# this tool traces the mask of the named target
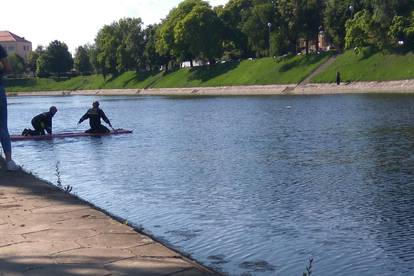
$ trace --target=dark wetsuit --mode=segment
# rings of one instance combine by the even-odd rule
[[[91,108],[83,115],[79,121],[79,123],[83,122],[84,120],[89,119],[90,126],[90,130],[84,131],[87,133],[107,133],[111,131],[106,127],[101,124],[101,118],[110,126],[110,122],[103,111],[99,108]]]
[[[341,77],[340,72],[337,72],[336,75],[336,81],[337,85],[340,85],[341,81]]]
[[[45,129],[48,134],[52,134],[52,119],[54,115],[53,113],[49,112],[45,112],[35,116],[31,121],[32,126],[34,127],[34,130],[29,130],[29,134],[33,136],[41,135],[45,135]]]

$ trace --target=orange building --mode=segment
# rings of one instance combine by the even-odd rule
[[[329,43],[325,34],[322,30],[318,34],[318,50],[316,47],[316,42],[314,39],[309,40],[309,51],[311,52],[315,52],[316,50],[321,51],[327,51],[331,50],[333,46]],[[304,54],[306,47],[306,41],[303,37],[298,40],[298,46],[297,44],[298,50],[299,52],[303,52]]]
[[[18,36],[11,32],[7,31],[0,31],[0,43],[7,51],[9,55],[13,53],[15,53],[21,57],[27,62],[28,56],[29,54],[32,50],[32,43],[23,37]]]

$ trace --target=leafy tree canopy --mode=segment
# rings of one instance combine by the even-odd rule
[[[12,74],[15,75],[21,75],[25,73],[26,69],[26,64],[23,58],[16,54],[17,53],[13,53],[9,55],[8,59],[12,69]]]
[[[88,46],[80,46],[76,49],[74,61],[74,66],[75,70],[81,74],[91,73],[93,70],[92,64],[91,64],[88,51]]]
[[[37,60],[37,72],[41,74],[41,75],[46,74],[55,74],[60,75],[63,73],[70,71],[73,67],[73,59],[70,53],[66,44],[57,40],[51,42],[43,53],[42,53]]]

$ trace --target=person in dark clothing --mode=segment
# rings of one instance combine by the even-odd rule
[[[8,118],[7,99],[5,90],[4,86],[2,82],[3,76],[12,72],[12,68],[8,60],[8,55],[6,49],[0,45],[0,143],[5,154],[6,168],[9,171],[15,171],[19,169],[19,166],[15,164],[15,163],[12,159],[12,150],[10,136],[8,128]]]
[[[108,128],[101,124],[101,118],[112,128],[110,121],[105,114],[103,110],[99,108],[99,101],[94,101],[91,108],[80,118],[78,124],[81,124],[84,120],[89,119],[90,129],[84,132],[87,133],[109,133],[110,131]]]
[[[31,121],[32,127],[33,125],[34,130],[29,129],[25,129],[23,130],[22,135],[27,136],[29,135],[32,136],[46,135],[45,130],[50,136],[52,133],[52,119],[55,114],[56,114],[57,110],[56,106],[51,106],[48,112],[46,112],[36,115]]]
[[[341,76],[339,71],[337,71],[336,74],[336,81],[337,85],[340,85],[341,81]]]

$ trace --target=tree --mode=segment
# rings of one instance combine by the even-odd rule
[[[222,56],[222,46],[223,36],[221,32],[223,24],[211,7],[203,5],[197,5],[180,21],[177,24],[174,29],[174,39],[177,45],[186,45],[185,52],[189,53],[190,56],[195,58],[208,60],[210,64],[215,64],[215,58]]]
[[[99,31],[95,40],[96,52],[96,65],[97,71],[103,74],[104,78],[109,74],[117,74],[117,63],[116,50],[119,43],[117,42],[116,29],[115,23],[110,25],[106,25]]]
[[[28,67],[31,72],[36,72],[37,66],[37,60],[42,53],[44,53],[45,50],[44,50],[43,46],[38,46],[35,50],[35,51],[30,52],[28,56],[28,60],[27,63]]]
[[[248,39],[246,34],[242,30],[243,20],[247,18],[246,14],[252,7],[252,0],[231,0],[224,6],[219,6],[215,8],[216,13],[223,23],[223,45],[225,54],[228,58],[232,59],[245,58],[251,56],[253,54],[248,44]]]
[[[26,71],[26,64],[23,58],[16,54],[17,53],[13,53],[9,55],[8,59],[12,69],[12,74],[16,76],[18,76],[24,74]]]
[[[410,0],[362,0],[362,6],[366,13],[370,18],[369,34],[370,38],[370,45],[374,45],[378,48],[384,48],[389,46],[395,43],[389,35],[390,35],[389,31],[393,22],[394,16],[400,16],[409,17],[410,14],[414,7],[414,2]]]
[[[309,54],[309,42],[312,38],[316,43],[315,47],[318,51],[318,41],[319,27],[322,26],[322,20],[323,16],[322,15],[324,6],[321,0],[304,0],[303,3],[302,12],[303,16],[301,18],[300,23],[300,27],[301,33],[304,37],[306,42],[306,53]]]
[[[153,71],[155,69],[160,68],[160,67],[165,61],[165,57],[164,57],[157,53],[156,48],[156,36],[157,30],[160,26],[156,24],[152,25],[148,25],[146,29],[144,31],[144,42],[145,46],[144,53],[144,60],[145,66],[149,71]]]
[[[325,8],[323,14],[323,25],[325,33],[334,45],[340,49],[345,49],[345,42],[346,30],[345,25],[348,20],[352,20],[357,12],[364,10],[364,6],[361,0],[353,0],[352,2],[348,2],[339,0],[327,0],[325,4]]]
[[[398,0],[364,0],[363,2],[365,6],[366,15],[370,17],[370,24],[368,32],[370,36],[370,44],[375,45],[379,48],[383,48],[389,44],[388,31],[392,22],[394,16],[398,7]]]
[[[87,44],[84,46],[86,50],[88,55],[89,61],[92,67],[92,71],[96,73],[98,72],[97,59],[97,53],[98,55],[97,49],[95,44]]]
[[[300,20],[304,17],[301,7],[302,7],[302,0],[276,0],[277,13],[280,17],[278,24],[280,27],[281,32],[285,37],[288,43],[288,51],[292,53],[296,53],[297,49],[296,50],[298,40],[301,32],[300,24],[301,24]]]
[[[143,55],[145,46],[144,43],[144,34],[142,30],[142,22],[140,18],[124,18],[116,22],[115,22],[110,25],[106,25],[99,31],[95,40],[96,54],[96,69],[105,76],[108,74],[118,74],[130,70],[138,70],[144,67],[144,60]]]
[[[145,45],[144,44],[144,34],[142,28],[142,22],[140,18],[123,18],[115,25],[118,38],[118,43],[116,51],[117,63],[117,72],[123,72],[129,70],[138,70],[145,67],[143,57]]]
[[[89,58],[88,50],[88,46],[80,46],[76,49],[75,53],[74,64],[74,69],[78,72],[83,75],[84,74],[91,73],[93,70],[93,68]]]
[[[204,1],[200,0],[184,0],[175,8],[171,10],[167,16],[163,21],[160,27],[157,31],[156,49],[158,53],[162,56],[166,57],[166,62],[165,66],[168,71],[168,63],[175,58],[180,61],[184,61],[189,60],[192,67],[192,62],[195,57],[190,51],[189,39],[181,39],[182,35],[178,35],[174,34],[182,27],[177,27],[184,18],[197,6],[203,6],[210,7],[208,3]]]
[[[172,49],[174,41],[173,33],[169,22],[168,23],[166,18],[158,29],[157,27],[156,33],[156,37],[155,48],[157,53],[161,56],[165,57],[164,62],[163,64],[166,72],[168,72],[169,68],[169,63],[174,59],[173,54],[173,49]]]
[[[275,17],[275,13],[272,2],[268,0],[252,0],[252,4],[251,8],[245,11],[242,16],[241,30],[247,38],[248,45],[251,50],[255,55],[260,57],[269,55],[270,43],[270,36],[268,24],[269,22],[274,27],[276,26]]]
[[[389,37],[390,37],[391,45],[395,47],[401,47],[410,49],[414,49],[414,11],[408,16],[395,16],[391,24],[390,29],[388,33]],[[402,41],[402,45],[399,44],[399,41]]]
[[[372,34],[373,22],[370,14],[367,10],[363,10],[356,13],[352,20],[348,20],[346,23],[346,28],[345,47],[348,48],[358,47],[375,46],[375,37],[373,33]]]
[[[39,77],[47,77],[50,75],[50,71],[48,59],[47,53],[44,53],[40,55],[36,62],[36,75]]]
[[[71,55],[68,50],[68,48],[66,44],[57,40],[50,43],[45,52],[42,56],[44,56],[45,61],[47,64],[46,68],[48,69],[48,73],[57,74],[58,76],[66,72],[70,71],[73,67],[73,59]]]

